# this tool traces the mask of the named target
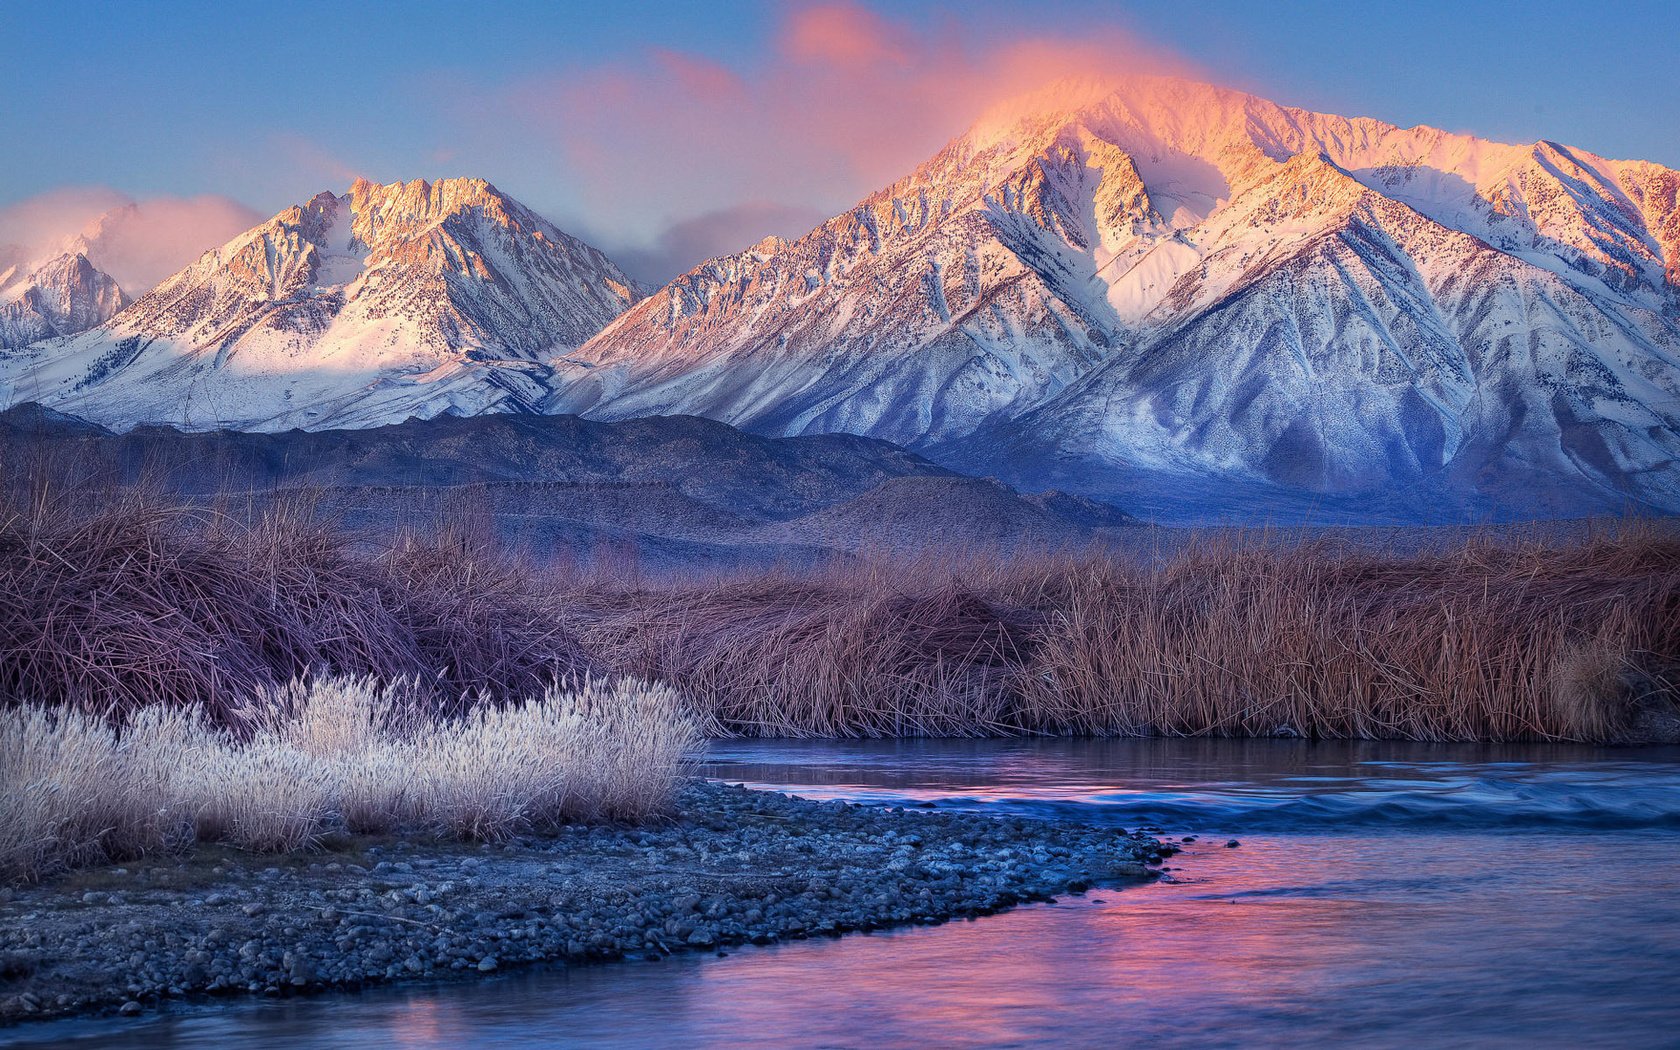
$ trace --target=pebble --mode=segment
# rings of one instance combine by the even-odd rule
[[[682,789],[670,820],[639,827],[576,826],[483,849],[470,845],[406,843],[369,847],[329,863],[252,871],[221,864],[188,890],[165,891],[152,884],[133,904],[108,894],[81,894],[86,907],[63,911],[51,883],[17,889],[13,900],[0,903],[0,959],[27,952],[34,998],[0,999],[0,1021],[116,1009],[129,1015],[158,1000],[211,993],[278,996],[444,974],[487,974],[532,961],[597,962],[623,958],[660,959],[679,950],[723,954],[733,947],[985,915],[1014,905],[1153,876],[1143,865],[1173,851],[1152,837],[1070,825],[927,809],[820,803],[696,780]],[[263,900],[225,908],[246,896],[251,878],[261,879]],[[157,860],[158,867],[191,867],[191,856]],[[178,907],[157,907],[161,892],[179,892]]]

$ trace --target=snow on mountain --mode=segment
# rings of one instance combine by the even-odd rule
[[[129,302],[114,280],[93,266],[81,251],[63,253],[33,266],[13,264],[0,271],[0,349],[17,348],[39,340],[78,333],[105,322]]]
[[[1063,85],[990,114],[915,172],[795,242],[770,241],[700,266],[650,296],[556,366],[561,389],[549,407],[607,418],[690,411],[776,435],[843,430],[909,443],[962,467],[1109,496],[1198,491],[1216,505],[1224,492],[1353,499],[1408,517],[1512,516],[1680,506],[1680,174],[1650,163],[1613,161],[1548,141],[1522,146],[1283,107],[1251,95],[1169,77]]]
[[[379,185],[359,179],[344,196],[324,192],[208,252],[98,328],[68,339],[51,340],[0,359],[0,402],[37,401],[119,429],[144,422],[260,430],[378,425],[417,416],[534,410],[549,393],[544,355],[576,347],[637,299],[640,290],[605,255],[553,226],[482,180],[452,179]]]

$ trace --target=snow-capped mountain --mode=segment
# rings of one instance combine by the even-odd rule
[[[83,252],[71,250],[32,266],[14,264],[0,271],[0,349],[17,348],[39,340],[78,333],[103,323],[128,304],[129,300],[111,277],[94,267]]]
[[[453,179],[380,185],[359,179],[344,196],[324,192],[211,250],[96,329],[0,358],[0,401],[36,401],[119,429],[147,421],[190,427],[267,430],[376,425],[418,416],[534,410],[549,393],[544,355],[579,345],[639,297],[633,281],[599,251],[570,236],[481,180]]]
[[[1400,516],[1453,517],[1680,507],[1680,173],[1651,163],[1613,161],[1548,141],[1522,146],[1283,107],[1247,94],[1170,77],[1062,86],[991,114],[910,175],[794,242],[769,241],[696,268],[640,303],[557,366],[562,388],[549,407],[607,418],[689,411],[775,435],[841,430],[898,440],[962,467],[1104,495],[1181,497],[1188,493],[1344,499]]]

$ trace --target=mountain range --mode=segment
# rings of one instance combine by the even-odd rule
[[[627,557],[652,570],[827,562],[887,551],[1065,549],[1097,543],[1138,542],[1137,521],[1111,507],[1060,492],[1024,495],[994,480],[965,477],[885,441],[841,434],[772,439],[694,416],[647,417],[605,424],[570,416],[494,414],[428,419],[347,431],[195,432],[148,424],[120,433],[32,404],[0,411],[0,490],[45,473],[57,490],[103,497],[112,487],[132,485],[239,516],[277,506],[314,513],[379,546],[401,536],[449,531],[527,551],[537,559],[619,564]]]
[[[1680,507],[1680,174],[1650,163],[1610,161],[1547,141],[1524,147],[1283,107],[1243,93],[1176,79],[1142,78],[1118,85],[1068,84],[988,116],[911,174],[791,244],[771,241],[695,268],[629,311],[560,365],[565,385],[551,406],[609,418],[681,409],[777,435],[839,429],[897,440],[950,464],[1032,484],[1055,483],[1171,516],[1293,505],[1345,517],[1502,517]]]
[[[991,112],[910,174],[792,242],[771,238],[737,254],[707,261],[647,296],[604,256],[480,181],[355,185],[346,196],[323,194],[228,243],[80,335],[37,326],[48,338],[0,358],[0,403],[36,400],[120,429],[144,422],[260,430],[365,426],[439,414],[574,413],[605,420],[676,414],[705,416],[772,437],[845,432],[895,441],[949,467],[1034,489],[1054,485],[1172,520],[1315,513],[1344,520],[1455,520],[1680,510],[1680,173],[1649,162],[1608,160],[1549,140],[1521,146],[1285,107],[1248,94],[1175,78],[1065,83]]]
[[[213,249],[96,327],[13,353],[0,370],[13,402],[36,401],[115,427],[168,422],[196,429],[284,430],[376,425],[417,416],[537,411],[549,392],[543,354],[581,344],[641,295],[641,289],[602,253],[562,231],[482,180],[451,179],[379,185],[360,179],[344,194],[322,193]]]

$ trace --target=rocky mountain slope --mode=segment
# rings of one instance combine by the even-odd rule
[[[1177,79],[1143,78],[1116,84],[1068,84],[991,114],[910,175],[794,242],[771,241],[698,267],[640,303],[558,365],[562,388],[549,406],[608,419],[666,411],[702,414],[775,435],[838,430],[887,437],[966,470],[1146,502],[1193,517],[1285,504],[1329,506],[1345,517],[1453,518],[1680,508],[1680,173],[1652,164],[1609,160],[1548,141],[1518,146],[1283,107],[1250,95]]]
[[[15,349],[40,340],[80,333],[105,322],[130,302],[113,278],[94,267],[82,251],[66,252],[34,265],[13,265],[0,272],[0,349]]]
[[[885,441],[843,434],[771,439],[698,417],[652,417],[605,424],[569,416],[495,415],[438,418],[357,430],[266,433],[232,431],[188,432],[149,425],[118,433],[29,403],[0,412],[0,486],[50,476],[55,488],[100,493],[104,486],[140,483],[241,514],[282,500],[295,502],[380,543],[400,531],[463,530],[545,558],[597,562],[629,557],[654,569],[819,561],[865,552],[1080,547],[1134,522],[1115,508],[1059,493],[1024,495],[997,482],[964,477]]]
[[[639,297],[634,283],[600,252],[561,231],[482,180],[454,179],[378,185],[359,179],[344,196],[325,192],[242,234],[170,278],[96,329],[0,358],[0,400],[37,400],[112,426],[165,422],[196,428],[278,429],[376,425],[416,416],[532,410],[548,395],[543,355],[580,344]]]

